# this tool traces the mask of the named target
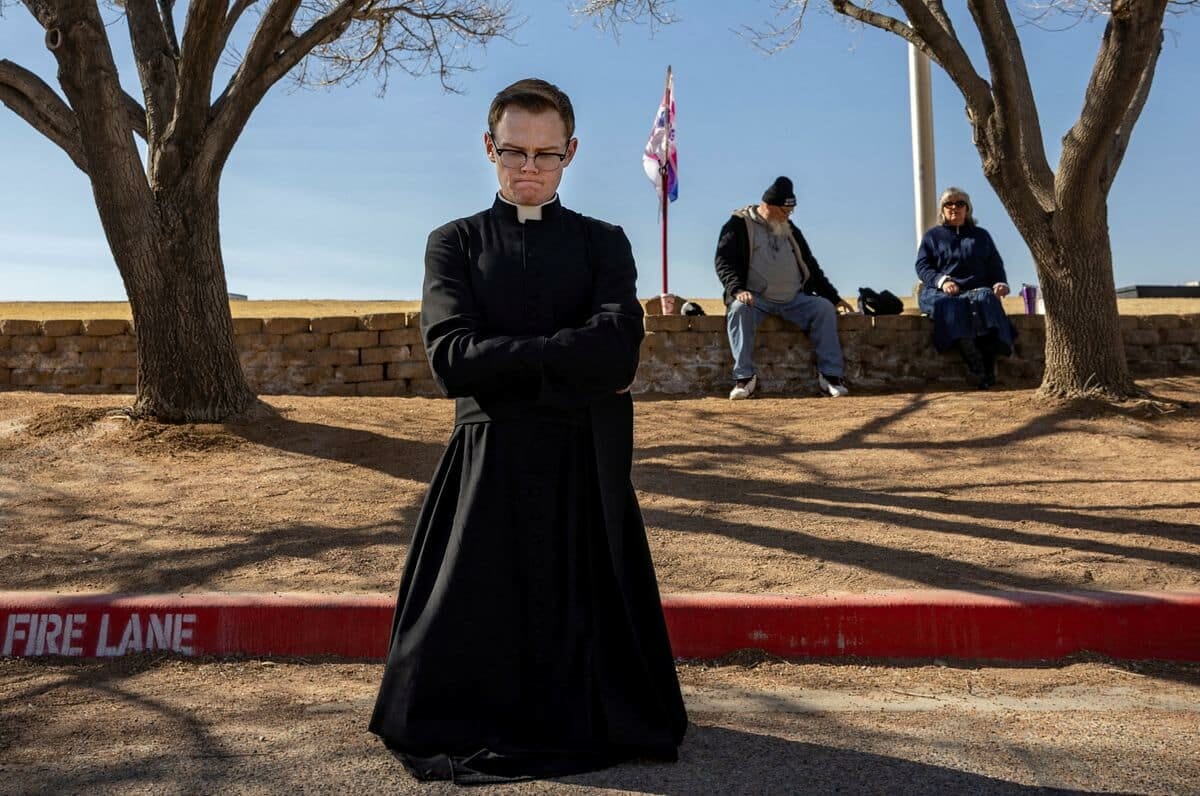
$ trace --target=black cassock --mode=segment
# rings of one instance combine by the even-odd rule
[[[497,199],[491,209],[434,230],[428,241],[421,327],[435,379],[456,402],[456,424],[422,507],[401,582],[385,672],[370,727],[419,779],[451,779],[465,783],[501,778],[544,777],[591,770],[632,758],[674,760],[687,724],[644,530],[631,479],[633,401],[619,391],[632,382],[644,332],[630,244],[621,229],[553,204],[544,206],[542,221],[518,222],[515,207]]]

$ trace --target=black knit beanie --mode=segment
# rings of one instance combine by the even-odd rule
[[[793,189],[793,182],[788,178],[780,175],[766,190],[762,196],[762,200],[765,204],[783,207],[796,207],[796,198]]]

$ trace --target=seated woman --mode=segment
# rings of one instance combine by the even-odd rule
[[[986,389],[995,384],[995,358],[1011,354],[1015,330],[1007,317],[1000,300],[1010,292],[1002,260],[989,233],[975,223],[968,194],[959,188],[949,187],[942,194],[940,202],[943,223],[927,231],[920,244],[915,267],[922,284],[918,299],[919,306],[933,321],[933,342],[939,353],[956,346],[979,388]]]

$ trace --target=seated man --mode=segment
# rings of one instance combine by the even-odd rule
[[[789,219],[796,205],[792,182],[786,177],[778,177],[763,194],[761,203],[737,210],[721,229],[715,257],[715,270],[724,287],[729,340],[734,361],[732,400],[749,398],[757,388],[757,377],[752,357],[757,328],[768,315],[777,315],[792,322],[809,334],[817,357],[819,390],[834,398],[849,393],[843,382],[843,358],[837,334],[837,308],[851,311],[822,271],[800,231]]]

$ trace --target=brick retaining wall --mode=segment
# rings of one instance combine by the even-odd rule
[[[419,336],[419,313],[389,313],[357,317],[234,319],[236,341],[251,387],[262,394],[349,395],[438,395]],[[136,344],[130,322],[122,320],[0,320],[0,388],[76,392],[133,392],[136,381]],[[951,388],[964,385],[963,369],[955,354],[938,355],[932,350],[928,319],[913,315],[880,317],[840,316],[839,333],[847,363],[847,381],[857,390],[880,392]],[[648,316],[635,392],[678,394],[720,394],[729,387],[731,363],[723,317]],[[1149,377],[1200,372],[1200,315],[1121,316],[1127,358],[1134,376]],[[814,361],[807,337],[791,325],[771,317],[759,330],[755,358],[765,392],[810,394],[814,387]],[[1036,385],[1042,376],[1044,339],[1043,316],[1012,316],[1019,333],[1016,354],[998,365],[1000,381],[1015,385]]]

